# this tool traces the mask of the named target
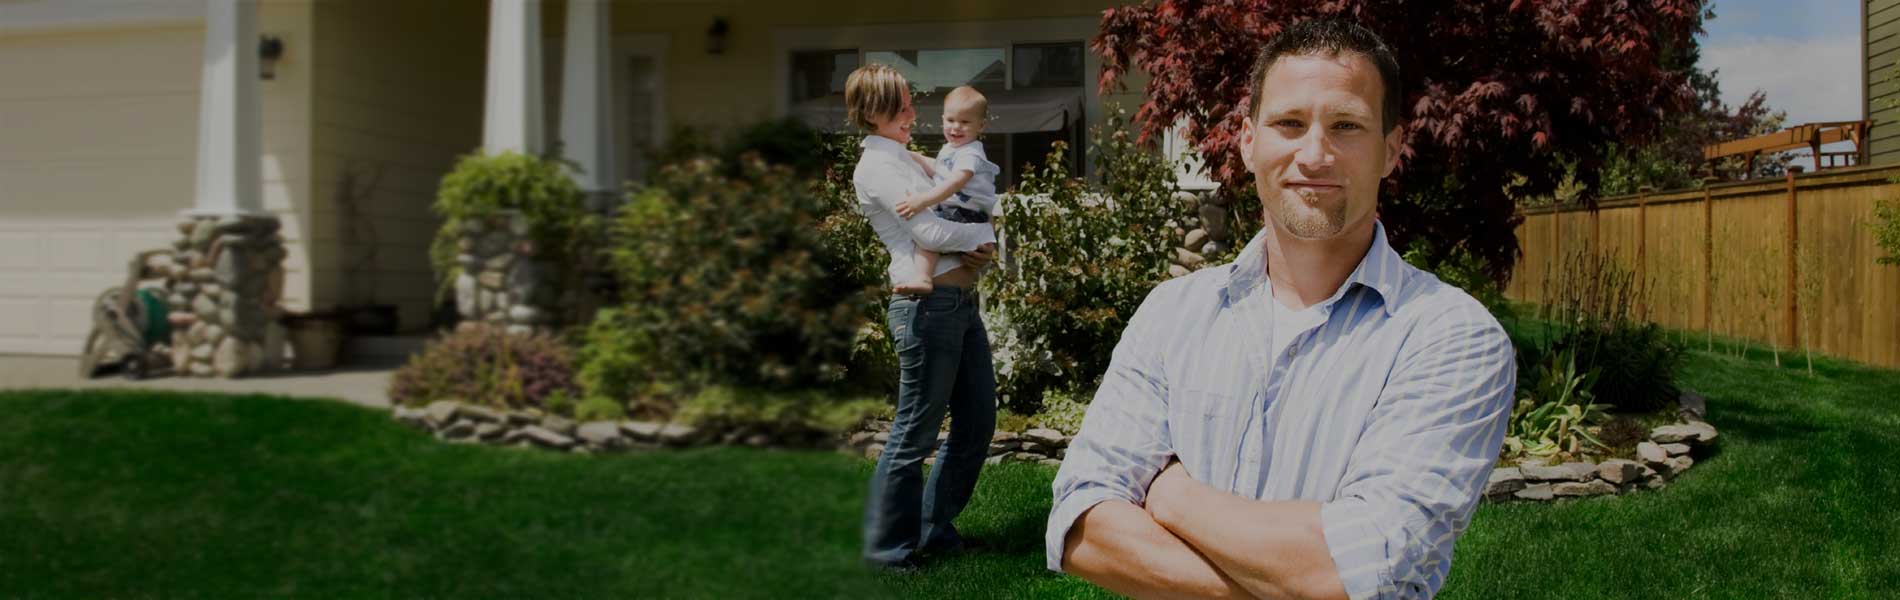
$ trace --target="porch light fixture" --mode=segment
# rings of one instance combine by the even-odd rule
[[[259,57],[260,78],[264,80],[270,80],[274,79],[276,61],[283,55],[283,44],[279,36],[267,35],[261,38],[258,49]]]
[[[728,20],[722,17],[714,20],[707,32],[706,50],[709,54],[720,55],[724,53],[730,27]]]

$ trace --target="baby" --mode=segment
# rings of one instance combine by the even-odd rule
[[[981,142],[976,140],[984,132],[987,116],[987,99],[973,87],[961,86],[946,95],[942,123],[946,143],[935,161],[914,152],[913,157],[938,184],[922,196],[900,202],[897,206],[898,216],[908,219],[927,209],[934,210],[942,219],[964,223],[989,223],[991,211],[997,201],[995,179],[1001,169],[987,159]],[[928,294],[934,289],[929,277],[935,270],[939,257],[937,252],[918,247],[913,256],[920,279],[897,283],[895,293],[906,295]]]

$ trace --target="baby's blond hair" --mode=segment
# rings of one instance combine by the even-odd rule
[[[955,112],[967,108],[976,112],[976,122],[987,123],[988,113],[988,102],[986,97],[975,88],[965,85],[954,89],[945,96],[945,112]]]

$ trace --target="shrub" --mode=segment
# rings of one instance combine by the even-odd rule
[[[1430,257],[1430,246],[1416,239],[1402,256],[1404,260],[1415,267],[1431,272],[1444,283],[1460,288],[1477,300],[1500,320],[1512,316],[1513,312],[1499,282],[1488,274],[1493,271],[1479,257],[1460,246],[1453,246],[1444,257]]]
[[[565,171],[565,163],[511,152],[494,155],[472,154],[463,157],[441,181],[432,209],[445,220],[431,245],[431,261],[441,284],[439,294],[452,293],[453,283],[461,270],[456,260],[463,223],[471,220],[492,218],[507,211],[518,211],[532,224],[531,235],[550,264],[564,265],[569,275],[582,273],[593,255],[589,248],[597,239],[598,225],[585,209],[581,191]]]
[[[1070,391],[1094,389],[1107,366],[1110,355],[1133,313],[1154,286],[1167,278],[1173,230],[1168,221],[1180,217],[1180,204],[1173,202],[1174,170],[1168,159],[1136,144],[1119,111],[1092,133],[1094,153],[1099,157],[1101,182],[1095,186],[1070,177],[1065,147],[1058,143],[1044,164],[1024,177],[1019,194],[1008,199],[997,227],[1007,240],[1006,269],[983,280],[998,358],[998,383],[1007,405],[1025,413],[1036,412],[1044,390]]]
[[[644,331],[630,325],[627,311],[619,306],[600,310],[582,334],[577,380],[585,398],[592,400],[597,398],[622,406],[638,403],[648,392],[644,368],[653,355],[653,343]]]
[[[760,430],[796,436],[810,434],[814,439],[831,437],[855,428],[876,414],[886,403],[880,399],[864,397],[838,397],[820,390],[768,391],[715,385],[702,388],[682,401],[673,420],[696,426],[724,431],[740,429]]]
[[[430,344],[424,351],[411,359],[392,376],[389,393],[393,403],[408,406],[419,406],[438,399],[456,399],[467,403],[507,409],[538,408],[552,412],[550,398],[571,395],[577,391],[573,376],[573,359],[569,350],[549,334],[512,335],[495,326],[473,325]]]
[[[1591,391],[1595,397],[1624,411],[1657,411],[1673,407],[1679,395],[1679,389],[1674,380],[1682,358],[1682,349],[1653,323],[1627,323],[1605,329],[1574,329],[1553,342],[1553,349],[1574,351],[1578,361],[1597,374]]]
[[[1065,392],[1053,392],[1045,393],[1042,411],[1034,418],[1039,426],[1054,429],[1070,435],[1079,433],[1088,404],[1076,399],[1076,394]]]
[[[1877,244],[1887,255],[1876,259],[1879,264],[1888,265],[1900,265],[1900,203],[1885,201],[1876,202],[1874,213],[1875,217],[1872,226],[1875,233]]]
[[[786,168],[767,165],[749,154],[737,177],[724,176],[717,160],[701,158],[661,168],[652,186],[635,193],[615,223],[615,243],[609,255],[627,304],[611,324],[651,343],[651,352],[637,365],[632,380],[770,388],[826,386],[842,381],[866,320],[868,299],[879,296],[882,283],[863,280],[864,269],[833,253],[827,234],[829,207],[819,189],[796,178]]]
[[[1559,275],[1547,281],[1542,316],[1551,323],[1546,333],[1549,337],[1541,345],[1552,353],[1569,352],[1582,370],[1596,373],[1593,394],[1623,411],[1650,411],[1670,408],[1679,391],[1674,382],[1681,359],[1682,347],[1668,339],[1657,324],[1642,322],[1636,312],[1645,302],[1645,292],[1632,273],[1612,257],[1580,252],[1567,256],[1558,270]]]
[[[1520,382],[1502,453],[1503,458],[1514,460],[1529,458],[1540,460],[1563,457],[1577,458],[1590,451],[1601,451],[1609,449],[1589,431],[1590,424],[1604,420],[1605,414],[1594,402],[1590,389],[1595,373],[1580,369],[1574,353],[1565,351],[1546,353],[1548,361],[1537,365],[1528,379]]]

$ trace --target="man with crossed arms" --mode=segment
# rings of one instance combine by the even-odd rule
[[[1434,596],[1449,571],[1454,541],[1468,523],[1504,437],[1515,385],[1514,348],[1494,318],[1472,297],[1403,262],[1389,245],[1375,208],[1381,180],[1394,170],[1400,149],[1398,76],[1393,54],[1375,34],[1349,22],[1314,20],[1291,25],[1264,47],[1254,67],[1249,120],[1237,142],[1263,204],[1266,225],[1231,265],[1205,269],[1157,286],[1132,318],[1056,479],[1046,538],[1048,565],[1133,597],[1406,598]]]

